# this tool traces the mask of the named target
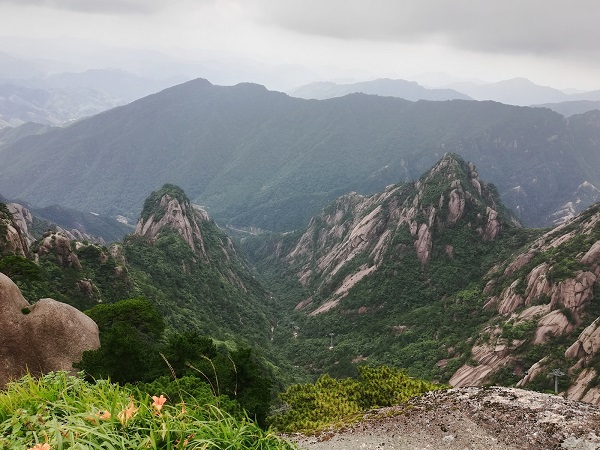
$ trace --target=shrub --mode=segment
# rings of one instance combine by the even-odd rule
[[[323,374],[314,384],[295,384],[279,396],[284,405],[279,412],[269,418],[269,422],[278,430],[289,432],[302,430],[313,431],[354,421],[359,417],[358,413],[377,407],[393,406],[405,402],[411,398],[433,390],[446,387],[410,377],[403,371],[385,366],[375,368],[364,366],[359,368],[360,376],[357,380],[348,378],[337,380]]]

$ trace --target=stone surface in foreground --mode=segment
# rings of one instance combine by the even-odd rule
[[[312,437],[298,435],[291,437],[302,449],[311,450],[329,449],[342,450],[369,449],[418,450],[422,449],[473,450],[546,450],[555,449],[588,450],[600,449],[600,408],[589,404],[567,400],[562,397],[518,389],[495,387],[488,388],[471,387],[432,392],[411,402],[409,406],[402,406],[374,411],[365,416],[365,420],[351,428],[335,433],[331,432]]]

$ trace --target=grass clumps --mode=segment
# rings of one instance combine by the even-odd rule
[[[122,387],[104,380],[93,385],[80,378],[70,376],[63,372],[49,374],[37,379],[29,375],[16,382],[11,382],[0,396],[0,448],[57,450],[70,449],[123,449],[142,448],[167,450],[184,449],[230,449],[293,450],[293,446],[261,428],[246,417],[238,419],[223,411],[216,404],[185,403],[162,396],[150,396],[134,388]]]
[[[291,386],[288,390],[280,395],[283,405],[279,412],[268,419],[275,429],[285,432],[313,432],[354,422],[361,417],[361,413],[373,408],[391,406],[403,403],[414,397],[433,390],[443,389],[445,386],[411,378],[403,371],[385,366],[377,367],[364,366],[359,368],[360,375],[358,379],[349,378],[335,379],[323,374],[314,384],[300,384]]]

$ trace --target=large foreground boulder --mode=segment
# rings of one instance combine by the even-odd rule
[[[50,299],[41,299],[32,306],[25,300],[17,286],[4,274],[0,273],[0,389],[9,381],[19,378],[28,371],[34,374],[38,374],[62,370],[73,371],[72,364],[80,360],[84,351],[97,349],[100,345],[98,327],[94,321],[72,306]]]

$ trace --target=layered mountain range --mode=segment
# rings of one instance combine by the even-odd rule
[[[80,227],[54,227],[17,203],[2,207],[0,229],[1,267],[31,300],[48,296],[84,309],[99,303],[144,295],[158,307],[171,328],[195,330],[227,341],[240,339],[284,356],[284,360],[305,373],[354,374],[359,363],[388,364],[406,368],[411,374],[457,385],[499,383],[549,389],[551,370],[562,370],[560,388],[570,397],[598,403],[598,316],[597,297],[599,217],[599,179],[600,111],[565,118],[549,110],[470,101],[420,102],[357,94],[324,101],[295,99],[250,83],[226,88],[195,80],[60,129],[19,128],[0,134],[0,191],[9,198],[22,198],[41,206],[58,203],[87,210],[87,215],[140,216],[134,233],[108,248]],[[212,218],[238,231],[254,268]],[[562,224],[551,230],[527,229],[523,225]],[[182,184],[191,195],[171,183],[149,193],[164,181]]]
[[[81,121],[63,129],[53,129],[41,135],[32,134],[0,147],[0,191],[7,197],[21,199],[41,207],[56,203],[80,210],[125,217],[134,223],[147,193],[168,182],[182,186],[195,202],[202,205],[221,223],[240,228],[252,227],[278,231],[301,228],[327,203],[350,191],[367,195],[384,190],[386,185],[416,179],[446,152],[454,152],[476,164],[483,177],[496,185],[505,203],[530,227],[557,223],[576,214],[600,198],[598,136],[600,112],[592,112],[567,118],[546,109],[517,107],[490,102],[461,101],[431,102],[355,94],[323,101],[298,99],[251,84],[223,87],[198,79]]]
[[[564,373],[559,386],[568,397],[598,403],[598,296],[600,216],[597,205],[552,230],[524,229],[514,214],[504,206],[495,187],[481,179],[475,166],[454,154],[447,154],[417,181],[388,186],[384,191],[367,196],[351,193],[337,199],[309,221],[307,228],[293,233],[245,235],[242,245],[261,277],[250,266],[231,240],[200,207],[194,206],[179,187],[167,184],[147,197],[134,234],[107,249],[59,228],[35,237],[35,221],[25,207],[15,204],[3,206],[0,238],[3,255],[0,265],[30,299],[51,296],[84,309],[96,304],[141,295],[153,301],[169,325],[179,330],[191,329],[224,339],[247,341],[308,373],[353,374],[358,364],[389,364],[406,368],[411,374],[443,381],[458,386],[489,383],[524,386],[540,390],[552,388],[551,370],[560,369]]]
[[[353,93],[361,93],[385,96],[397,97],[412,101],[424,100],[441,101],[458,99],[467,100],[472,100],[472,98],[453,89],[428,89],[413,81],[409,81],[396,79],[379,79],[371,81],[361,82],[349,84],[338,84],[331,82],[314,82],[289,91],[289,94],[295,97],[310,99],[325,99],[344,96]]]

